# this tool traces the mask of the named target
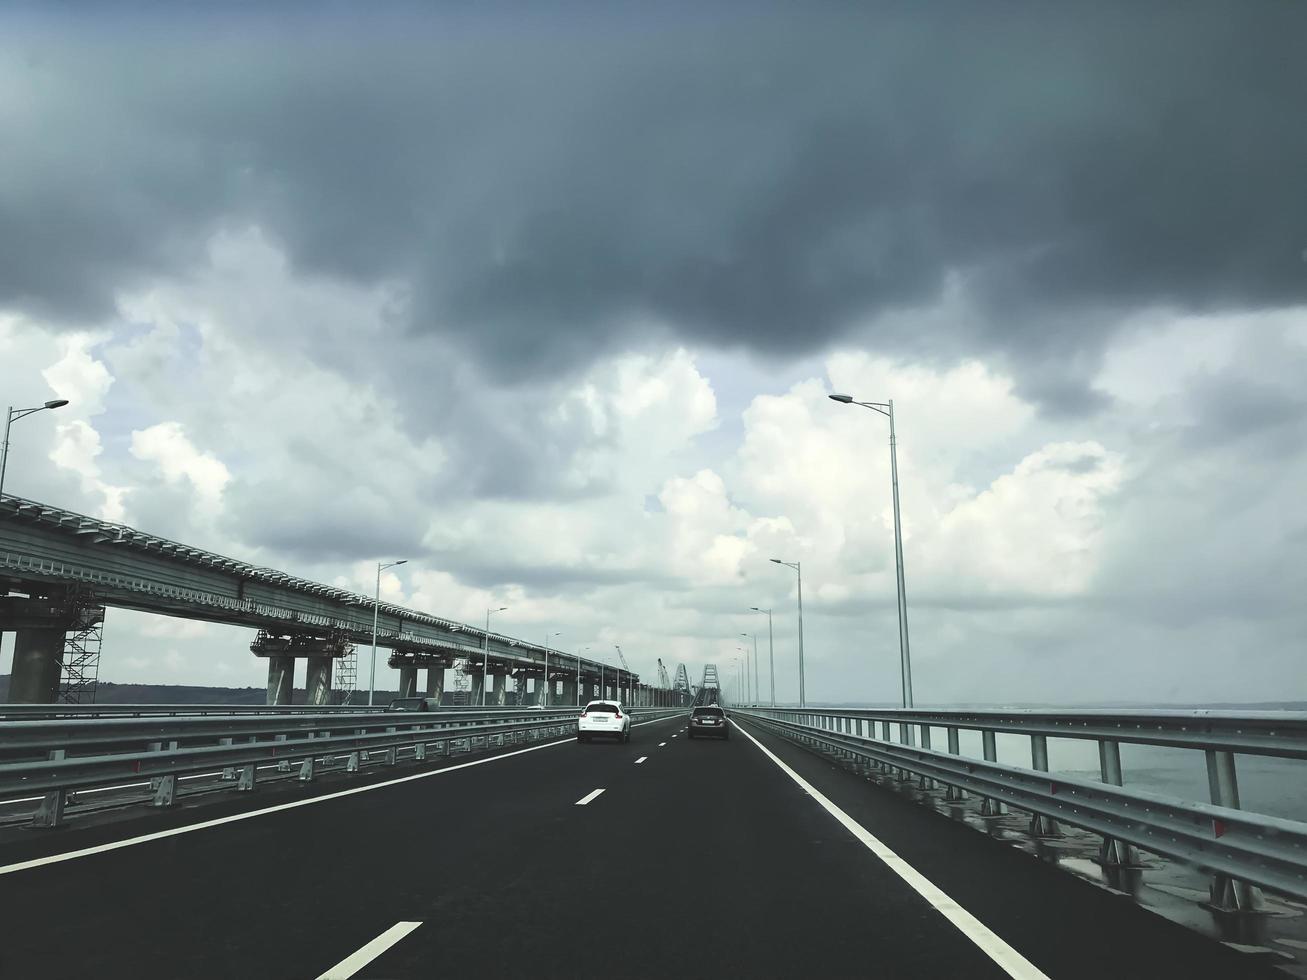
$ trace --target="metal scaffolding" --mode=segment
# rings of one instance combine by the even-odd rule
[[[347,705],[352,704],[352,699],[357,691],[357,653],[356,646],[351,643],[348,647],[346,653],[337,660],[335,671],[335,695],[338,704]]]
[[[62,661],[58,700],[63,703],[76,704],[95,703],[105,614],[105,607],[88,596],[80,596],[74,599],[73,624],[66,634]]]

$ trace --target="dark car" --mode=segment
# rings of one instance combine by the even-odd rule
[[[724,710],[720,706],[697,706],[691,712],[688,725],[688,734],[691,739],[701,736],[719,737],[725,739],[729,739],[729,728]]]
[[[412,697],[410,698],[397,698],[391,701],[387,707],[386,711],[406,711],[425,712],[435,710],[435,705],[425,697]]]

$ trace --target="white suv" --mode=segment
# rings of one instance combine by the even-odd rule
[[[582,711],[578,720],[578,741],[586,742],[597,736],[612,736],[623,742],[630,742],[631,716],[618,702],[598,700],[588,703]]]

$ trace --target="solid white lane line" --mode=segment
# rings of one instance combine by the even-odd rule
[[[990,958],[1001,969],[1016,980],[1050,980],[1047,976],[995,933],[858,823],[844,811],[803,778],[736,722],[732,721],[733,725],[868,849]]]
[[[646,761],[647,757],[641,757],[635,760],[635,764],[641,764]]]
[[[583,806],[587,805],[595,799],[605,791],[604,787],[594,790],[576,802],[576,806]]]
[[[574,735],[567,738],[443,768],[325,794],[318,796],[240,813],[125,839],[28,860],[0,867],[0,875],[7,874],[93,855],[274,813],[311,805],[490,763],[555,746],[576,744]],[[655,719],[635,726],[660,723],[669,719]]]
[[[401,921],[319,976],[316,980],[347,980],[380,955],[421,925],[421,922],[405,922]]]

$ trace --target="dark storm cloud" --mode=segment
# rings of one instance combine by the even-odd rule
[[[924,334],[889,328],[858,339],[920,357],[999,352],[1012,360],[1026,392],[1057,411],[1086,412],[1097,404],[1083,382],[1098,360],[1111,314],[1155,302],[1196,310],[1261,307],[1307,300],[1306,156],[1307,6],[1273,3],[967,4],[792,7],[526,8],[450,16],[398,8],[371,20],[301,8],[207,15],[203,24],[168,8],[85,23],[15,22],[3,49],[5,153],[0,158],[0,303],[76,319],[105,314],[115,290],[192,267],[215,227],[256,221],[283,244],[297,269],[362,281],[399,280],[411,291],[407,330],[449,336],[508,379],[556,373],[614,347],[646,342],[649,329],[782,356],[820,350],[881,310],[933,301],[950,275],[963,285],[978,315]]]

